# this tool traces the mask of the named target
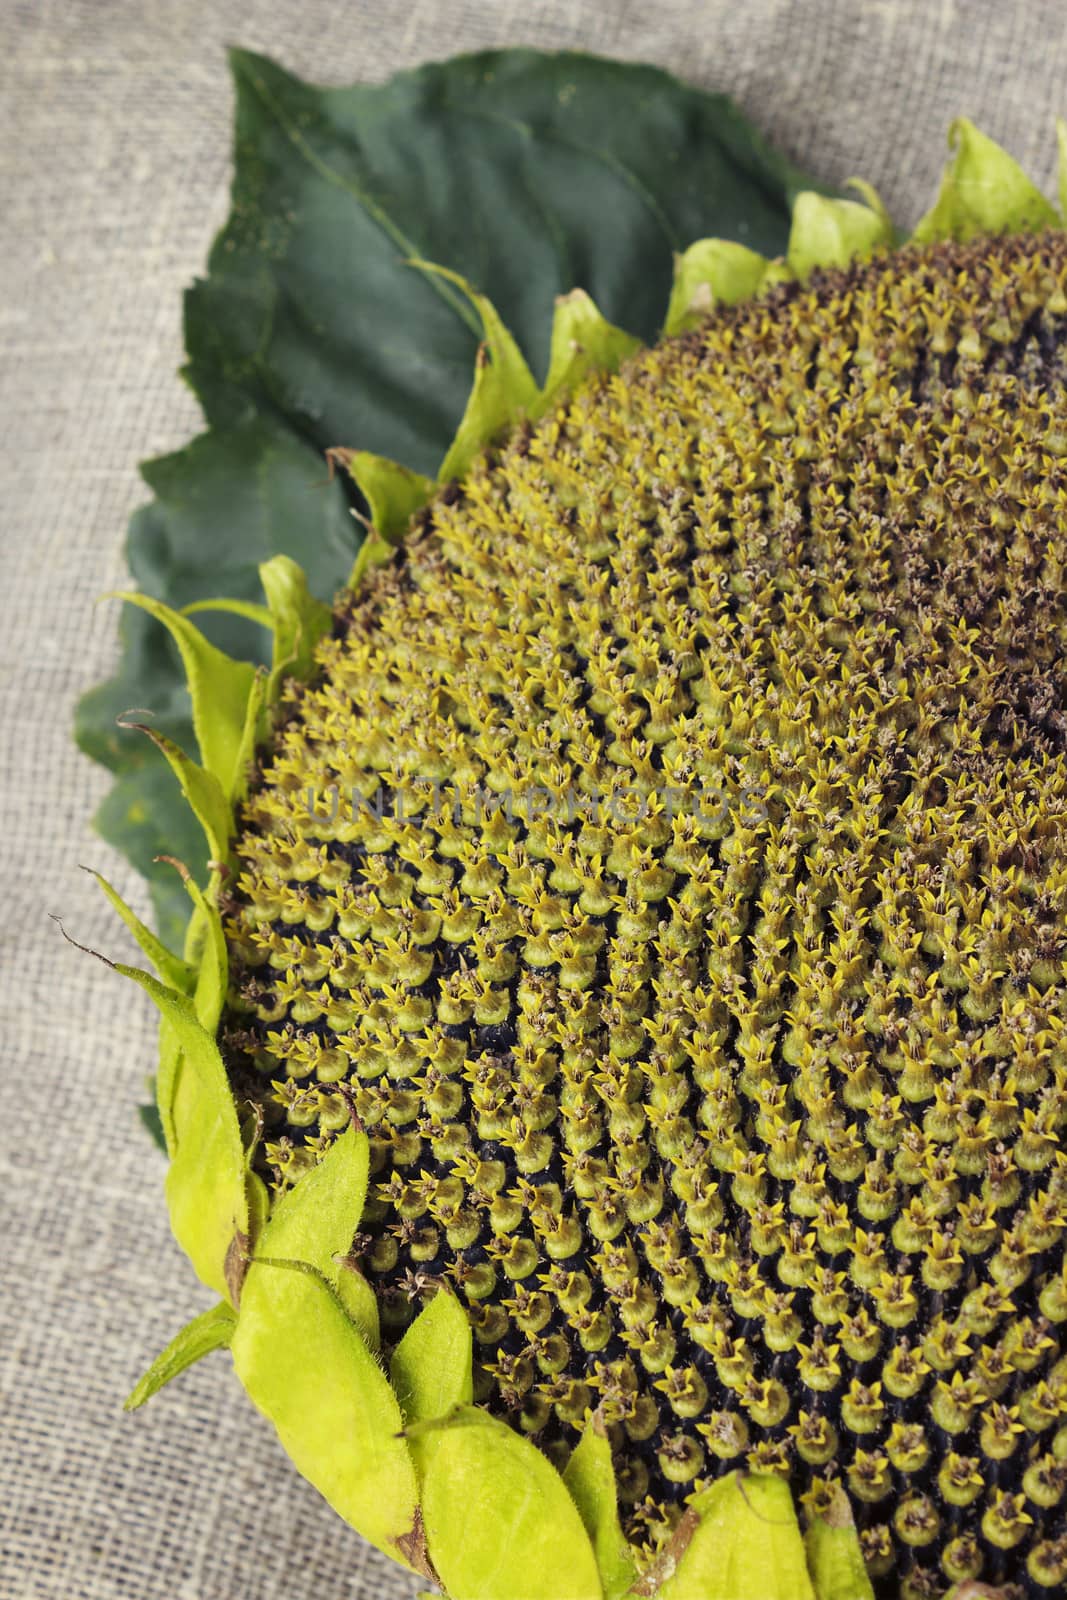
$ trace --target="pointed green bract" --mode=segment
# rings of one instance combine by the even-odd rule
[[[591,372],[617,370],[622,361],[640,347],[640,340],[605,320],[588,293],[581,289],[576,289],[556,299],[553,319],[549,368],[545,384],[530,413],[533,419],[545,414],[572,388]]]
[[[435,487],[433,480],[385,457],[367,451],[336,449],[330,452],[331,459],[341,462],[368,503],[373,532],[388,545],[394,545],[401,539],[414,513],[430,499]],[[357,568],[366,544],[366,539],[357,558]]]
[[[130,727],[139,727],[161,751],[178,780],[187,803],[203,829],[211,860],[224,861],[228,853],[233,823],[233,810],[214,774],[197,764],[169,738],[146,725],[130,723]]]
[[[245,1148],[245,1180],[248,1205],[249,1229],[248,1238],[250,1247],[259,1238],[269,1218],[271,1198],[266,1184],[254,1169],[255,1144]],[[238,1289],[250,1256],[250,1248],[244,1248],[237,1262],[233,1263]]]
[[[219,1024],[226,998],[229,973],[228,949],[218,908],[204,895],[191,877],[186,882],[195,906],[196,928],[191,922],[190,931],[196,935],[191,941],[199,951],[199,968],[194,998],[198,1019],[204,1028],[214,1034]]]
[[[368,1347],[376,1356],[379,1352],[381,1340],[378,1299],[372,1286],[354,1261],[346,1259],[338,1263],[335,1288],[346,1314],[359,1331]]]
[[[262,1243],[262,1252],[280,1258],[302,1260],[316,1269],[333,1286],[339,1269],[336,1257],[348,1256],[365,1204],[369,1165],[369,1144],[366,1134],[351,1125],[335,1139],[320,1162],[302,1177],[299,1183],[276,1200]]]
[[[257,745],[266,737],[268,730],[267,710],[275,704],[280,692],[280,678],[285,674],[280,668],[276,679],[274,671],[269,674],[262,669],[256,669],[246,708],[246,716],[239,748],[239,757],[233,793],[231,797],[232,825],[236,825],[235,809],[246,797]]]
[[[305,681],[313,669],[315,647],[332,625],[332,609],[311,595],[303,569],[288,556],[279,555],[260,565],[259,574],[266,598],[273,631],[272,667],[265,693],[266,704],[273,704],[279,696],[283,678],[287,676]]]
[[[192,976],[191,988],[182,991],[191,996],[196,1020],[211,1037],[217,1028],[225,1001],[228,978],[228,951],[217,907],[204,894],[181,862],[171,858],[171,864],[179,873],[192,902],[193,912],[187,928],[186,953],[190,959],[181,964]],[[166,1153],[173,1159],[177,1151],[178,1137],[174,1114],[174,1100],[183,1057],[181,1038],[164,1010],[160,1019],[159,1065],[155,1079],[156,1111]],[[246,1192],[249,1182],[262,1187],[259,1179],[246,1178]]]
[[[595,1555],[578,1511],[555,1467],[530,1441],[477,1407],[463,1406],[444,1421],[425,1425],[411,1436],[411,1447],[419,1468],[424,1525],[431,1560],[451,1600],[604,1600]]]
[[[866,258],[877,248],[893,243],[893,229],[883,208],[844,199],[828,199],[809,190],[798,195],[795,203],[787,257],[790,270],[804,282],[816,267],[844,267],[852,260]]]
[[[332,624],[332,609],[312,595],[303,569],[288,556],[280,555],[260,565],[258,573],[269,604],[221,598],[200,601],[183,608],[183,617],[211,610],[239,616],[269,630],[272,635],[272,663],[265,694],[265,702],[272,705],[278,696],[283,675],[306,680],[313,667],[315,646]],[[334,457],[351,453],[334,451]],[[242,748],[240,754],[243,761],[247,752]],[[247,708],[244,727],[248,726]]]
[[[189,616],[206,612],[219,612],[241,617],[269,630],[272,625],[270,610],[261,603],[230,598],[219,597],[206,599],[192,603],[182,608],[182,616]]]
[[[387,541],[374,529],[370,529],[365,537],[354,562],[349,580],[349,588],[354,591],[358,589],[365,574],[374,568],[383,565],[392,559],[396,552],[396,545]]]
[[[414,1522],[413,1469],[404,1449],[393,1438],[403,1424],[398,1405],[377,1362],[377,1307],[369,1283],[346,1262],[365,1202],[369,1162],[367,1135],[351,1125],[334,1141],[320,1163],[275,1203],[242,1291],[239,1339],[233,1348],[238,1371],[253,1400],[271,1417],[297,1465],[344,1517],[375,1543],[397,1556],[392,1540],[408,1535]],[[360,1409],[360,1430],[322,1456],[321,1441],[328,1429],[335,1382],[342,1417],[346,1406]],[[305,1348],[298,1333],[301,1316],[308,1317],[307,1354],[322,1378],[312,1400],[295,1401],[302,1384],[286,1384],[292,1365],[304,1362]],[[363,1482],[359,1452],[365,1453],[372,1469],[379,1456],[385,1475],[381,1493],[399,1492],[398,1522],[388,1501],[375,1508],[373,1482]]]
[[[252,1261],[243,1285],[240,1313],[231,1346],[235,1368],[250,1398],[271,1421],[294,1464],[346,1521],[382,1550],[420,1571],[415,1470],[401,1433],[403,1422],[397,1400],[380,1366],[325,1277],[310,1263],[277,1259],[268,1254],[279,1242],[293,1242],[307,1224],[294,1225],[292,1215],[275,1230],[276,1217],[266,1225],[259,1244],[263,1254]]]
[[[673,281],[663,332],[668,335],[678,334],[698,325],[718,304],[732,305],[755,296],[764,285],[771,263],[758,253],[732,241],[710,238],[697,241],[684,252],[675,256]]]
[[[170,1071],[160,1071],[160,1111],[169,1142],[175,1144],[165,1183],[173,1232],[203,1282],[227,1299],[233,1298],[227,1263],[236,1241],[248,1240],[250,1230],[245,1158],[234,1101],[215,1039],[200,1025],[193,1003],[141,970],[117,964],[117,970],[139,984],[155,1002],[167,1024]]]
[[[219,1101],[216,1072],[209,1069],[208,1053],[183,1047],[176,1075],[172,1105],[177,1144],[164,1180],[173,1233],[204,1284],[233,1302],[237,1297],[234,1275],[234,1252],[240,1258],[246,1249],[250,1233],[246,1169],[232,1101],[224,1108]]]
[[[576,1505],[595,1552],[605,1600],[621,1600],[634,1580],[636,1569],[619,1522],[616,1481],[610,1445],[599,1413],[593,1412],[563,1474],[563,1481]]]
[[[177,1149],[177,1134],[174,1123],[173,1107],[175,1087],[181,1060],[181,1047],[177,1034],[165,1015],[161,1013],[159,1024],[159,1054],[155,1079],[155,1106],[163,1136],[167,1157],[173,1159]]]
[[[348,1258],[365,1203],[369,1166],[369,1145],[366,1134],[351,1125],[335,1139],[321,1161],[294,1187],[275,1201],[268,1225],[262,1230],[261,1251],[283,1259],[301,1261],[321,1276],[373,1352],[379,1341],[377,1304],[371,1286]]]
[[[845,187],[853,190],[859,194],[868,208],[881,218],[886,232],[886,243],[893,243],[897,237],[897,232],[887,207],[876,189],[869,181],[857,176],[846,179]]]
[[[144,610],[166,626],[180,651],[192,703],[194,727],[204,768],[216,778],[227,798],[234,793],[239,773],[242,736],[255,669],[250,663],[236,661],[214,647],[185,615],[142,593],[127,593],[120,598]]]
[[[806,1562],[805,1550],[788,1482],[776,1476],[731,1474],[714,1482],[693,1498],[685,1515],[693,1532],[672,1573],[654,1592],[658,1600],[786,1600],[817,1600]]]
[[[1058,193],[1061,222],[1067,227],[1067,120],[1061,117],[1056,122],[1058,158]]]
[[[235,1313],[229,1304],[221,1302],[185,1326],[151,1365],[124,1403],[124,1409],[128,1411],[136,1409],[145,1403],[174,1378],[212,1351],[229,1345],[236,1322]]]
[[[193,964],[174,954],[137,916],[103,875],[94,870],[92,874],[112,906],[130,931],[143,953],[155,968],[160,979],[170,987],[184,994],[191,994],[196,982],[196,970]]]
[[[1039,229],[1059,223],[1056,211],[1012,158],[968,119],[960,117],[949,127],[949,145],[955,151],[945,170],[936,202],[920,221],[911,236],[914,242],[925,243],[943,239],[966,241],[985,232],[996,234]]]
[[[537,385],[517,344],[488,297],[475,291],[461,274],[427,261],[412,261],[412,265],[455,284],[475,307],[482,323],[484,341],[478,352],[473,385],[462,419],[436,476],[439,484],[464,476],[482,448],[534,409],[538,398]]]
[[[168,857],[167,861],[179,875],[192,904],[191,919],[187,930],[186,947],[187,960],[184,964],[193,974],[191,992],[201,1027],[213,1034],[218,1026],[226,996],[228,980],[229,957],[220,915],[216,905],[204,893],[183,863],[176,858]]]
[[[390,1377],[407,1423],[421,1423],[441,1417],[457,1406],[470,1404],[472,1397],[472,1331],[468,1315],[451,1290],[442,1287],[410,1325],[394,1350],[390,1364]]]
[[[578,289],[557,298],[553,323],[549,370],[545,385],[539,392],[520,349],[487,297],[476,292],[460,275],[421,260],[412,264],[456,283],[478,311],[485,335],[466,412],[438,474],[439,484],[464,474],[479,451],[523,416],[536,420],[591,371],[615,371],[623,359],[639,348],[640,340],[606,321],[586,291]],[[350,582],[354,588],[368,569],[389,559],[416,511],[432,497],[435,482],[389,459],[364,451],[333,449],[331,459],[343,463],[370,506],[372,527],[358,554]]]
[[[812,1520],[805,1534],[805,1545],[808,1564],[817,1600],[874,1600],[874,1593],[866,1568],[847,1496],[838,1483],[832,1488],[833,1502],[828,1511]]]

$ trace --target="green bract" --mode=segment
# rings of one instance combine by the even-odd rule
[[[298,1468],[362,1535],[460,1600],[826,1600],[870,1600],[873,1593],[841,1486],[815,1514],[800,1516],[785,1480],[770,1473],[729,1473],[696,1489],[666,1547],[641,1572],[621,1531],[612,1458],[598,1411],[593,1409],[562,1473],[532,1443],[473,1401],[471,1324],[458,1300],[442,1286],[391,1350],[381,1335],[376,1300],[353,1252],[367,1193],[368,1141],[355,1113],[319,1163],[271,1205],[254,1165],[260,1129],[252,1117],[243,1126],[216,1039],[229,979],[219,902],[232,854],[235,819],[256,747],[269,738],[284,677],[306,677],[331,619],[291,560],[277,556],[260,567],[265,604],[230,604],[244,619],[270,627],[273,641],[270,671],[232,660],[210,645],[187,615],[135,594],[128,597],[168,627],[186,668],[200,763],[148,728],[175,774],[204,834],[212,873],[206,891],[187,881],[192,909],[184,952],[173,954],[100,881],[158,974],[119,968],[149,993],[162,1015],[157,1103],[170,1161],[166,1192],[175,1236],[220,1303],[181,1332],[129,1397],[136,1406],[198,1358],[226,1344],[247,1393],[273,1423]],[[434,478],[365,451],[334,452],[364,493],[373,525],[352,581],[400,540],[411,517],[442,485],[465,474],[486,446],[545,413],[587,373],[613,371],[638,341],[603,319],[587,293],[571,292],[557,301],[546,382],[539,387],[491,302],[457,273],[419,264],[472,307],[484,338],[467,410]],[[666,332],[687,330],[712,309],[754,296],[771,283],[844,264],[890,245],[893,232],[875,195],[863,188],[863,203],[799,194],[785,260],[769,260],[731,241],[703,240],[677,257]],[[955,149],[935,205],[915,231],[922,242],[1057,225],[1061,220],[1007,156],[963,120],[952,129]]]

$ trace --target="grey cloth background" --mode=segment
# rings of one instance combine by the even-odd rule
[[[181,445],[197,428],[196,408],[178,381],[181,294],[226,214],[231,105],[222,47],[231,40],[272,53],[289,67],[319,81],[377,80],[422,60],[491,45],[573,46],[658,63],[710,88],[727,89],[788,153],[830,182],[860,172],[877,184],[899,221],[912,222],[934,191],[949,119],[968,112],[1054,190],[1054,114],[1067,110],[1067,22],[1059,0],[658,0],[524,0],[303,0],[160,0],[7,0],[0,13],[3,131],[0,147],[0,538],[3,553],[0,741],[4,866],[0,1143],[3,1285],[0,1301],[0,1600],[404,1600],[416,1586],[345,1527],[289,1466],[270,1429],[243,1398],[222,1354],[194,1369],[134,1418],[119,1405],[149,1359],[207,1299],[170,1239],[161,1191],[162,1165],[133,1112],[154,1055],[154,1022],[147,1000],[64,942],[48,913],[61,914],[73,936],[119,956],[127,952],[122,931],[78,863],[100,866],[140,905],[139,886],[87,826],[108,780],[74,751],[69,727],[75,695],[106,674],[113,660],[117,607],[96,597],[125,582],[122,548],[127,516],[145,497],[136,461]]]

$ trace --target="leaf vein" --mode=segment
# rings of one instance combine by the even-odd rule
[[[259,75],[247,72],[241,67],[245,80],[296,151],[323,180],[339,188],[357,202],[370,218],[397,247],[404,259],[418,257],[423,253],[384,209],[367,191],[330,165],[293,124]],[[453,288],[444,281],[435,281],[429,285],[452,309],[476,336],[480,337],[480,325],[476,316]]]

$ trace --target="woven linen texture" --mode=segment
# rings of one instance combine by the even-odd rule
[[[878,186],[898,221],[912,223],[934,192],[950,119],[969,113],[1053,192],[1054,114],[1067,110],[1067,28],[1060,0],[660,0],[653,6],[630,0],[303,0],[172,0],[161,6],[122,0],[8,0],[0,21],[4,131],[0,149],[0,537],[3,553],[0,738],[4,866],[0,1184],[4,1237],[0,1302],[0,1600],[407,1600],[417,1585],[351,1532],[291,1469],[271,1430],[244,1399],[223,1354],[203,1362],[132,1419],[120,1403],[151,1357],[209,1301],[170,1239],[161,1189],[162,1163],[134,1113],[154,1057],[155,1023],[148,1001],[63,941],[51,912],[80,940],[121,958],[129,953],[121,929],[79,863],[100,867],[143,910],[140,886],[88,828],[109,779],[74,750],[69,727],[76,695],[109,672],[115,653],[116,606],[96,597],[126,581],[122,544],[128,514],[146,498],[136,461],[181,446],[199,427],[195,406],[179,382],[181,289],[200,268],[228,205],[231,98],[223,50],[230,41],[267,52],[313,81],[375,81],[427,59],[493,46],[575,47],[659,64],[707,88],[727,90],[787,153],[830,183],[860,172]]]

